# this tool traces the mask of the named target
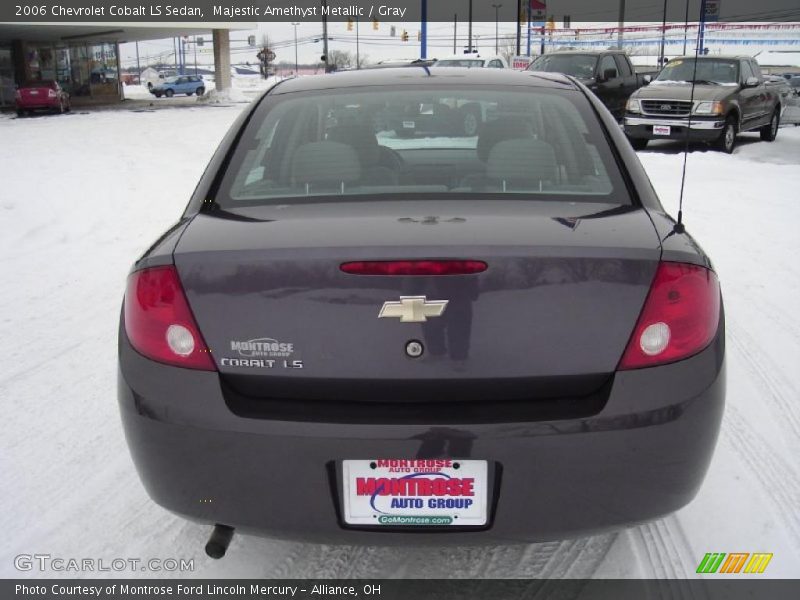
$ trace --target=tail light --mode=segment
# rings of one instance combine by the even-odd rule
[[[15,91],[15,98],[17,99],[21,99],[22,97],[21,91],[18,89],[16,90]]]
[[[361,261],[344,263],[340,265],[342,271],[349,274],[364,275],[418,275],[422,276],[439,275],[459,275],[480,273],[487,269],[487,265],[484,261],[468,260],[402,260],[398,261]]]
[[[124,305],[124,319],[125,329],[132,346],[141,354],[156,361],[182,367],[205,370],[217,370],[190,310],[175,267],[164,266],[136,271],[129,276]]]
[[[57,96],[57,95],[56,91],[52,89],[48,89],[48,97],[52,98],[56,98]]]
[[[677,361],[692,356],[708,346],[717,332],[720,310],[720,290],[716,275],[706,268],[689,264],[664,262],[659,265],[643,309],[618,368],[622,370],[654,366]]]

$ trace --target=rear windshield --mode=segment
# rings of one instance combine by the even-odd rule
[[[41,80],[39,81],[29,81],[25,83],[22,87],[29,88],[51,88],[55,89],[55,82],[51,80]]]
[[[473,67],[482,67],[485,61],[476,59],[443,59],[437,61],[435,64],[436,67],[464,67],[468,68]]]
[[[332,201],[364,195],[375,201],[385,197],[472,199],[495,197],[544,200],[553,199],[631,204],[602,129],[583,94],[576,91],[554,93],[548,89],[531,87],[446,89],[380,87],[279,95],[265,98],[243,132],[215,199],[218,205],[250,205],[284,203],[314,199]]]
[[[597,59],[597,55],[565,54],[553,54],[549,55],[544,55],[534,61],[527,70],[536,71],[555,72],[562,73],[579,78],[586,79],[594,77]]]

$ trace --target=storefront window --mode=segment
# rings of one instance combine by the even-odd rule
[[[68,47],[55,47],[55,78],[63,88],[69,91],[71,88],[71,81],[69,53]]]
[[[0,44],[0,107],[11,106],[14,102],[14,93],[15,87],[12,58],[11,55],[11,46]]]
[[[118,65],[116,53],[116,45],[109,43],[103,43],[99,44],[89,45],[90,75],[91,92],[92,96],[119,96],[119,78]]]
[[[90,72],[88,50],[85,45],[71,45],[69,49],[71,82],[69,91],[72,96],[90,96],[91,92],[90,87]]]
[[[52,45],[28,44],[26,50],[26,58],[28,69],[29,78],[34,81],[55,79],[55,55]]]

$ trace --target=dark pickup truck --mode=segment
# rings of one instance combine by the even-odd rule
[[[559,51],[542,55],[532,62],[528,70],[535,71],[558,72],[575,77],[595,93],[615,117],[619,119],[623,116],[627,99],[635,91],[648,83],[653,74],[636,72],[629,58],[624,52],[611,50],[597,52],[575,51]]]
[[[627,103],[624,125],[624,130],[635,149],[643,149],[651,139],[686,139],[711,143],[724,152],[731,153],[734,149],[737,133],[747,131],[760,131],[762,141],[773,141],[777,135],[782,109],[780,95],[777,88],[766,82],[756,61],[749,56],[727,56],[699,57],[695,66],[695,56],[671,59],[651,84],[631,95]]]

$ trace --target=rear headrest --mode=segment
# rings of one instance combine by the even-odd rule
[[[291,177],[294,184],[343,183],[358,181],[361,176],[361,169],[358,157],[355,150],[350,146],[342,143],[330,141],[309,142],[297,148],[292,161]]]
[[[520,120],[506,117],[502,117],[495,120],[483,123],[478,133],[478,138],[476,150],[479,160],[486,162],[493,147],[499,142],[511,139],[531,136],[530,127],[528,123],[520,122]]]
[[[497,143],[491,150],[487,163],[487,177],[500,180],[510,183],[515,182],[550,181],[555,179],[557,170],[554,150],[550,144],[531,138],[518,138]]]
[[[379,145],[374,132],[369,126],[355,125],[340,125],[330,130],[327,135],[327,140],[342,143],[351,146],[356,152],[361,164],[362,168],[377,165],[379,158]]]

